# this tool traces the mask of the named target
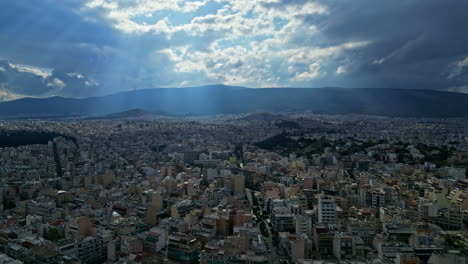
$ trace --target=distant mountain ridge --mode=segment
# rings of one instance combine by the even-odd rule
[[[235,119],[237,120],[252,121],[278,121],[286,118],[281,115],[276,115],[271,113],[265,112],[262,113],[258,113],[250,114],[246,116],[239,118]]]
[[[86,120],[102,120],[123,119],[134,119],[147,118],[156,116],[161,113],[153,113],[140,109],[132,109],[125,111],[121,112],[108,114],[99,116],[94,116],[86,118]]]
[[[128,111],[134,109],[154,113],[165,113],[173,115],[188,115],[236,114],[258,112],[282,113],[289,112],[312,112],[322,114],[355,114],[403,117],[468,117],[468,94],[441,91],[381,88],[262,88],[254,89],[236,86],[216,85],[186,88],[159,88],[128,91],[105,96],[86,98],[82,99],[57,97],[45,98],[26,98],[0,103],[0,117],[51,115],[105,115]]]

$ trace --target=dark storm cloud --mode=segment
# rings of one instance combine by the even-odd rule
[[[466,84],[462,78],[448,78],[454,64],[468,56],[468,17],[465,12],[468,8],[468,1],[415,0],[411,1],[382,1],[377,3],[371,0],[341,1],[325,0],[321,2],[329,7],[330,14],[323,20],[318,21],[315,17],[304,18],[307,22],[316,23],[324,38],[328,43],[361,40],[368,40],[370,44],[350,54],[352,64],[349,68],[354,68],[353,77],[362,80],[362,86],[440,89]]]
[[[99,95],[100,92],[99,87],[99,83],[96,81],[88,78],[88,77],[81,75],[77,73],[72,73],[62,72],[55,70],[49,78],[50,79],[58,79],[62,81],[67,86],[62,89],[60,95],[67,97],[86,97],[90,96]]]
[[[98,10],[83,10],[84,1],[80,0],[55,1],[49,0],[33,1],[23,0],[0,1],[0,55],[0,59],[7,60],[14,63],[54,69],[56,73],[60,73],[59,79],[63,81],[66,85],[59,95],[70,96],[87,96],[110,93],[123,89],[134,88],[135,83],[128,83],[129,76],[135,78],[141,75],[142,68],[147,67],[149,47],[155,47],[169,44],[161,37],[156,34],[148,35],[126,36],[112,27]],[[44,89],[40,92],[41,85],[29,88],[38,92],[30,93],[19,86],[17,93],[34,96],[48,93],[51,89]],[[78,73],[95,80],[91,83],[107,84],[95,86],[84,84],[83,79],[70,78],[66,73]]]
[[[54,86],[51,82],[48,86],[47,76],[41,76],[32,72],[22,71],[18,69],[11,66],[9,62],[5,61],[0,61],[0,88],[4,91],[9,93],[22,95],[33,96],[39,96],[46,95],[50,92],[54,90]]]
[[[13,98],[27,96],[32,96],[36,97],[45,96],[59,95],[71,97],[85,97],[99,94],[98,85],[96,81],[77,73],[68,73],[55,70],[51,73],[47,73],[35,68],[30,68],[26,66],[12,64],[7,61],[0,61],[0,84],[1,92],[6,92]],[[11,99],[4,95],[0,94],[3,99]]]
[[[454,68],[457,63],[468,56],[468,14],[468,1],[413,0],[409,1],[397,1],[347,0],[343,1],[331,0],[322,0],[317,2],[327,7],[327,15],[320,16],[314,15],[305,16],[301,18],[305,23],[317,26],[320,35],[307,38],[307,34],[299,35],[295,42],[310,42],[320,46],[324,46],[356,41],[369,41],[369,45],[348,52],[345,62],[351,76],[344,75],[334,79],[322,80],[322,85],[348,85],[368,87],[387,87],[437,89],[446,89],[450,87],[467,85],[466,71]],[[265,7],[281,10],[288,5],[303,5],[308,0],[281,0],[277,2],[263,3]],[[461,71],[455,78],[449,78],[454,71]]]
[[[77,72],[86,75],[101,71],[109,61],[114,59],[116,55],[115,47],[119,37],[114,30],[99,22],[102,18],[97,14],[89,14],[88,18],[77,13],[82,2],[78,0],[56,1],[45,0],[39,1],[16,0],[14,1],[0,1],[0,8],[0,58],[7,59],[13,63],[54,69],[58,72]],[[26,72],[21,72],[11,69],[3,74],[9,79],[4,86],[8,91],[25,96],[47,96],[52,93],[60,95],[82,94],[75,92],[81,89],[85,91],[88,87],[82,82],[81,87],[77,87],[76,79],[69,83],[64,82],[72,80],[66,76],[57,76],[53,74],[46,78]]]
[[[66,68],[73,69],[85,63],[87,67],[95,63],[98,67],[100,62],[96,60],[96,54],[103,51],[101,47],[115,46],[117,42],[117,34],[103,23],[99,23],[100,18],[98,14],[89,14],[89,19],[77,13],[82,2],[77,0],[61,1],[60,2],[47,0],[39,1],[17,0],[13,1],[0,1],[0,41],[2,45],[0,52],[0,56],[5,57],[17,63],[53,68]]]

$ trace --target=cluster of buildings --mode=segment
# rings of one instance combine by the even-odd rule
[[[0,263],[247,263],[394,263],[398,264],[463,263],[468,262],[468,124],[462,120],[415,120],[354,116],[321,116],[305,115],[289,116],[301,125],[303,129],[278,127],[275,120],[263,120],[233,116],[155,120],[23,121],[5,121],[0,124],[2,129],[45,130],[63,134],[44,145],[32,145],[0,149]],[[292,140],[302,137],[329,141],[328,148],[308,156],[301,155],[283,147],[280,151],[259,149],[254,143],[283,132]],[[443,160],[426,159],[428,155],[439,158],[442,145],[450,150]]]

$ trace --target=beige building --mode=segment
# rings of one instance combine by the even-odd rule
[[[234,175],[233,177],[234,187],[233,189],[234,193],[244,193],[245,191],[245,176],[243,175]]]

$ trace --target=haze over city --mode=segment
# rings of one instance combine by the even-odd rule
[[[0,0],[0,264],[157,264],[468,264],[468,0],[416,0],[394,1],[350,0],[33,0]]]

